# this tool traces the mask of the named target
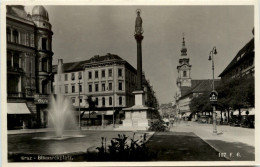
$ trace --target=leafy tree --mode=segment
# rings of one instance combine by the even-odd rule
[[[94,100],[92,99],[92,95],[88,96],[86,100],[89,106],[88,105],[89,115],[89,120],[90,118],[90,111],[94,111],[95,107],[96,109],[96,104],[97,104],[96,100]],[[82,112],[80,117],[82,118],[85,112],[84,110],[83,113]]]
[[[196,96],[193,98],[192,99],[190,105],[190,110],[193,112],[191,113],[206,112],[212,112],[212,107],[209,100],[209,96],[210,92],[206,91],[208,92],[205,92]]]

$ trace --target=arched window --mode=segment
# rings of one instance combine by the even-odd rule
[[[13,30],[13,41],[14,43],[18,43],[18,40],[19,34],[17,30]]]
[[[122,97],[120,95],[119,100],[119,105],[122,105]]]
[[[48,94],[48,80],[44,80],[43,82],[42,80],[42,94]]]
[[[109,97],[109,105],[112,105],[112,97]]]
[[[48,68],[48,64],[47,66],[48,63],[47,58],[43,58],[42,61],[42,71],[43,71],[47,72],[48,70],[47,71]]]
[[[102,97],[102,106],[105,106],[105,97]]]
[[[7,41],[10,42],[11,42],[11,31],[9,27],[8,27],[6,31],[7,31]]]

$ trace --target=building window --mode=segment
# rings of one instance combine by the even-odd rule
[[[31,47],[34,47],[34,35],[32,34],[29,36],[31,37],[30,40]]]
[[[30,46],[30,42],[29,44],[30,38],[29,33],[26,33],[26,46]]]
[[[120,95],[119,100],[119,105],[122,105],[122,97]]]
[[[102,70],[102,78],[106,77],[105,76],[105,70]]]
[[[109,105],[112,105],[112,97],[109,97]]]
[[[185,71],[183,71],[183,77],[187,77],[187,72]]]
[[[79,91],[82,92],[82,85],[80,83],[79,87]]]
[[[111,92],[112,88],[112,83],[109,83],[109,89]]]
[[[105,91],[105,83],[102,83],[102,91]]]
[[[98,102],[99,102],[98,98],[96,98],[95,101],[96,106],[98,106]]]
[[[72,104],[75,104],[75,97],[73,97],[71,98]]]
[[[65,81],[68,81],[68,74],[65,74]]]
[[[47,72],[48,67],[48,63],[47,58],[43,58],[42,61],[42,71]]]
[[[92,92],[92,85],[89,85],[89,92]]]
[[[74,93],[75,93],[75,85],[73,85],[75,84],[71,85],[71,92]]]
[[[11,42],[11,32],[10,28],[7,28],[6,32],[7,30],[7,42]]]
[[[105,97],[102,97],[102,106],[105,106]]]
[[[42,50],[47,50],[47,38],[42,38]]]
[[[12,67],[12,56],[10,52],[8,52],[7,55],[7,67],[10,67],[8,68]]]
[[[81,104],[83,99],[81,95],[79,101]]]
[[[13,33],[13,41],[14,43],[18,43],[18,38],[19,34],[17,30],[14,30]]]
[[[98,78],[98,71],[95,71],[95,78]]]
[[[18,55],[17,53],[13,55],[13,67],[15,68],[19,68],[19,53]]]
[[[122,83],[123,82],[119,82],[118,86],[118,90],[123,90]]]
[[[112,77],[112,69],[109,69],[109,77]]]
[[[75,80],[75,73],[71,73],[71,80]]]
[[[99,85],[97,84],[95,84],[95,91],[98,92],[99,90],[98,91]]]
[[[68,85],[65,85],[65,93],[68,93]]]
[[[91,79],[92,79],[92,72],[90,70],[88,73],[88,78]]]
[[[118,69],[118,77],[122,77],[122,69]]]
[[[78,72],[78,78],[79,80],[82,79],[82,72]]]
[[[46,80],[45,79],[42,83],[42,94],[48,94],[48,81]]]

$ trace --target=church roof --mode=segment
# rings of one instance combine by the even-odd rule
[[[212,80],[210,79],[205,79],[203,80],[191,80],[191,87],[181,87],[181,95],[183,95],[179,98],[182,99],[194,93],[201,93],[209,91],[213,90],[212,89]],[[215,82],[214,83],[216,87],[220,82],[222,80],[218,79],[215,79]]]

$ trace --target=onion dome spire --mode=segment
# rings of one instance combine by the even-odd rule
[[[182,43],[181,56],[187,56],[187,49],[185,45],[185,41],[184,32],[183,35],[183,39]]]

